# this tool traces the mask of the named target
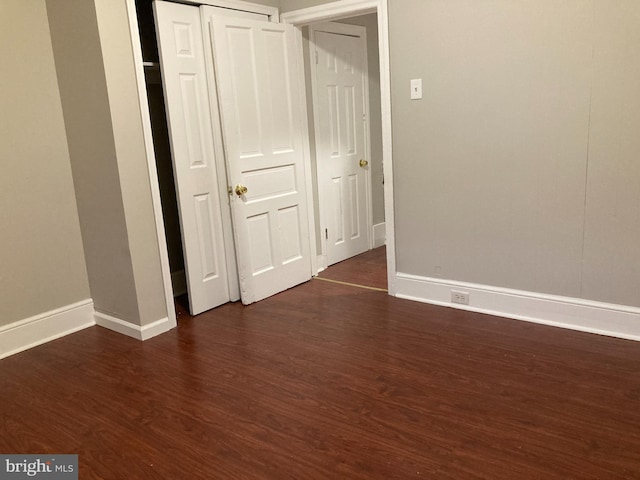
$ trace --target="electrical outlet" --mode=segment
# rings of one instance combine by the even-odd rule
[[[469,293],[460,291],[452,290],[451,293],[451,302],[454,303],[466,305],[469,305]]]

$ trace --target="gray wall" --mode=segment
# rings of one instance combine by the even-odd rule
[[[331,2],[324,0],[280,0],[279,3],[280,12],[282,13],[290,11],[314,6],[322,4],[331,3]],[[256,3],[264,3],[260,1]]]
[[[637,84],[640,63],[637,48],[640,5],[630,1],[607,2],[535,0],[521,1],[406,0],[390,3],[390,26],[397,260],[400,272],[639,306],[640,246],[640,168],[637,160],[640,149],[636,133],[640,125],[640,95]],[[409,79],[423,78],[424,100],[409,101]]]
[[[115,148],[103,62],[94,2],[82,0],[47,0],[49,19],[56,60],[57,72],[63,104],[67,138],[70,152],[92,296],[97,310],[126,319],[133,319],[139,316],[135,294],[135,283],[130,258]]]
[[[640,134],[640,49],[640,3],[633,0],[597,0],[595,4],[594,51],[588,167],[586,190],[582,296],[614,303],[640,306]]]
[[[583,230],[592,44],[589,3],[581,0],[557,3],[553,0],[446,1],[402,0],[403,8],[393,5],[390,14],[392,98],[397,246],[397,264],[399,272],[575,297],[580,296],[581,259]],[[423,78],[423,100],[409,100],[409,84],[411,78]]]
[[[124,0],[47,0],[52,37],[74,179],[92,297],[97,311],[108,314],[137,325],[144,325],[167,316],[160,266],[159,248],[156,236],[146,158],[126,9]]]
[[[44,0],[3,0],[0,4],[0,56],[2,63],[0,75],[0,157],[2,164],[0,179],[0,298],[0,327],[37,314],[59,308],[90,297],[75,199],[60,98],[58,91],[53,54]]]
[[[149,108],[146,104],[141,106],[139,101],[127,10],[125,0],[95,0],[96,8],[112,122],[115,148],[117,157],[131,260],[135,281],[140,324],[144,325],[167,316],[165,295],[161,267],[145,144],[142,126],[141,108]]]
[[[279,8],[279,0],[249,0],[253,3],[255,3],[267,6]]]

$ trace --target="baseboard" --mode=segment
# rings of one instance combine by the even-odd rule
[[[386,226],[385,222],[373,225],[373,232],[374,244],[373,248],[377,248],[386,244]]]
[[[180,270],[175,272],[171,272],[171,278],[173,294],[174,298],[183,295],[187,293],[187,288],[186,275],[185,270]]]
[[[95,321],[93,317],[94,308],[91,298],[62,307],[35,316],[15,322],[0,328],[0,359],[20,352],[95,325]]]
[[[488,286],[398,273],[396,277],[397,297],[433,304],[564,328],[633,340],[640,341],[640,308],[631,307],[579,299]],[[461,290],[469,294],[469,306],[451,303],[451,289]]]
[[[136,325],[111,315],[96,311],[94,315],[96,324],[103,327],[111,330],[134,338],[140,340],[145,340],[166,332],[177,326],[166,317],[146,325],[142,326]]]

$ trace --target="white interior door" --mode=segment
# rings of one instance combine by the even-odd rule
[[[311,26],[311,50],[317,171],[321,218],[321,223],[326,243],[327,264],[331,265],[368,250],[370,246],[371,225],[370,208],[370,169],[368,157],[368,124],[366,115],[368,103],[366,56],[366,41],[363,27],[333,23]]]
[[[220,17],[214,19],[211,25],[216,78],[229,180],[233,190],[231,202],[242,300],[246,305],[311,279],[311,265],[304,170],[303,120],[301,114],[294,31],[292,26],[288,25]]]
[[[166,2],[156,1],[154,5],[164,91],[180,218],[190,311],[194,315],[229,301],[230,294],[225,254],[220,194],[212,134],[200,13],[197,7]]]

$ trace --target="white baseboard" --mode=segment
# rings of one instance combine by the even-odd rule
[[[377,248],[386,244],[386,226],[385,222],[373,225],[373,233],[374,243],[373,248]]]
[[[146,325],[142,326],[136,325],[118,318],[111,315],[96,311],[94,315],[96,324],[103,327],[139,340],[145,340],[166,332],[177,326],[170,319],[166,317]]]
[[[422,277],[401,273],[397,273],[396,278],[397,297],[428,303],[559,327],[627,339],[640,341],[640,308],[631,307],[566,297],[535,293],[476,284],[444,280],[436,278]],[[452,304],[451,299],[451,289],[460,290],[469,293],[469,305]]]
[[[87,299],[63,307],[39,314],[35,316],[0,327],[0,359],[42,344],[95,325],[93,303],[91,299]]]
[[[179,270],[181,271],[171,272],[171,277],[173,296],[176,297],[187,293],[187,288],[186,275],[185,270]]]

